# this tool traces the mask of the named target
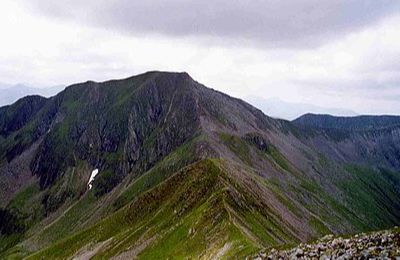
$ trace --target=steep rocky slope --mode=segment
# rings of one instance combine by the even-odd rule
[[[306,143],[322,152],[330,158],[349,163],[355,162],[359,164],[370,166],[387,168],[396,171],[400,171],[400,116],[368,116],[346,117],[334,117],[326,115],[319,115],[307,114],[293,121],[294,124],[304,133],[310,133],[306,138],[302,138]]]
[[[79,257],[117,258],[136,257],[143,258],[192,256],[204,258],[251,254],[261,248],[307,241],[332,232],[337,234],[389,227],[399,223],[400,215],[400,168],[394,162],[398,159],[396,137],[374,124],[373,135],[347,130],[344,141],[327,130],[267,117],[259,110],[242,101],[205,87],[184,73],[150,72],[126,79],[103,82],[88,82],[72,85],[56,96],[48,99],[33,97],[23,99],[11,106],[0,109],[0,184],[2,189],[0,218],[4,218],[0,239],[0,257],[60,258]],[[359,146],[358,141],[364,147],[374,147],[375,153],[368,153],[368,160],[351,150]],[[90,190],[87,184],[94,169],[99,171]],[[392,145],[392,150],[376,142],[382,138]]]
[[[393,229],[366,233],[357,234],[350,237],[335,237],[332,235],[327,235],[315,242],[308,244],[301,244],[294,248],[288,250],[270,249],[264,252],[260,252],[254,259],[260,260],[263,259],[393,259],[400,256],[400,231],[398,227]]]

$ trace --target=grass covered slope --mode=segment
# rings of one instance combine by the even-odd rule
[[[148,171],[139,177],[129,176],[123,182],[110,192],[103,196],[97,197],[95,189],[88,191],[86,186],[91,170],[86,163],[82,162],[75,167],[69,169],[66,175],[59,179],[51,189],[43,191],[39,191],[39,184],[35,184],[36,187],[34,196],[27,196],[25,190],[20,193],[13,199],[8,207],[12,207],[16,206],[20,211],[30,214],[34,213],[39,217],[30,223],[27,223],[29,228],[25,234],[19,234],[18,239],[14,239],[14,244],[22,242],[18,245],[4,254],[15,257],[20,258],[24,257],[34,252],[90,226],[134,200],[143,193],[159,184],[172,175],[180,169],[213,152],[207,146],[203,136],[198,136],[176,149]],[[71,195],[57,209],[46,216],[45,213],[45,205],[42,205],[42,197],[55,198],[55,202],[66,193]],[[77,192],[71,192],[70,188],[75,188]],[[85,176],[88,178],[81,178]]]
[[[263,246],[270,246],[292,241],[284,225],[277,223],[271,211],[269,217],[264,215],[266,210],[260,208],[256,208],[250,195],[242,193],[240,185],[232,180],[223,169],[221,160],[207,159],[191,165],[178,172],[156,187],[140,196],[132,202],[107,218],[90,228],[61,241],[29,257],[33,259],[52,258],[64,258],[74,256],[95,256],[95,258],[108,258],[114,256],[149,259],[173,257],[199,257],[208,258],[212,256],[246,255]]]

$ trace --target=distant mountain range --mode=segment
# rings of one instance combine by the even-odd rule
[[[124,79],[101,82],[89,81],[72,85],[53,97],[28,96],[0,109],[0,258],[21,259],[89,259],[93,257],[101,259],[244,258],[265,248],[282,247],[315,239],[330,233],[345,234],[387,228],[400,224],[400,134],[399,117],[352,117],[342,118],[309,114],[292,121],[272,118],[244,101],[206,87],[192,79],[187,73],[178,73],[154,71]]]
[[[365,116],[343,117],[338,117],[329,115],[317,114],[310,114],[308,113],[294,120],[293,122],[298,125],[306,126],[310,126],[314,128],[325,129],[332,129],[352,131],[363,131],[385,129],[392,127],[398,127],[400,124],[400,117],[387,115],[381,116]]]
[[[295,119],[307,113],[322,114],[329,114],[339,116],[354,116],[358,114],[351,110],[346,109],[321,107],[309,104],[299,103],[293,103],[284,101],[278,98],[270,98],[266,99],[259,97],[249,96],[245,98],[248,102],[262,110],[266,114],[272,117],[276,118],[280,118],[284,119],[291,120]]]
[[[59,86],[40,88],[32,87],[21,84],[14,85],[4,84],[0,83],[0,106],[8,105],[14,103],[19,99],[25,96],[30,95],[40,95],[46,97],[54,96],[65,88],[64,86]]]

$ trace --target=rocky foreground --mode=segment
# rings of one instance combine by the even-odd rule
[[[287,250],[269,249],[258,254],[254,259],[260,260],[263,259],[400,259],[400,228],[393,228],[395,229],[376,232],[358,234],[348,238],[339,237],[335,237],[332,235],[328,235],[313,243],[309,244],[301,244],[294,248]]]

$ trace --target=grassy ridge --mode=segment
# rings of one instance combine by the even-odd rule
[[[98,245],[102,245],[96,252],[96,258],[107,258],[121,254],[132,254],[144,259],[153,259],[161,257],[167,257],[180,258],[189,256],[198,257],[208,254],[237,255],[247,255],[261,246],[256,241],[263,241],[263,246],[267,245],[272,246],[290,240],[285,230],[270,217],[266,218],[264,209],[258,208],[249,195],[241,196],[242,192],[235,194],[240,186],[227,177],[219,160],[203,160],[188,167],[178,172],[159,185],[138,197],[134,201],[94,226],[55,244],[31,256],[30,259],[53,258],[62,258],[93,250]]]

